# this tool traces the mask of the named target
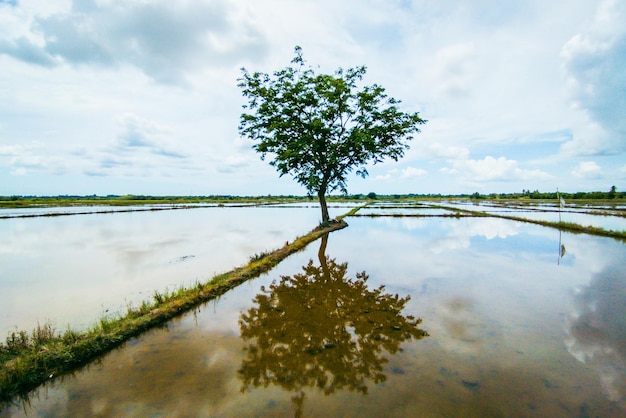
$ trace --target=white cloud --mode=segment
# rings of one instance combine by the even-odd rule
[[[426,175],[427,171],[423,169],[412,167],[408,167],[403,169],[402,168],[400,178],[403,179],[412,179],[422,177]]]
[[[192,0],[181,2],[158,0],[148,2],[136,1],[103,3],[92,0],[73,1],[71,10],[61,10],[46,16],[35,16],[28,33],[0,40],[0,52],[29,63],[52,67],[65,63],[70,65],[119,66],[127,64],[137,67],[158,82],[180,84],[190,71],[205,66],[233,65],[241,55],[259,59],[268,51],[262,35],[241,16],[233,3],[220,0],[208,1]]]
[[[547,179],[551,177],[541,170],[534,170],[520,169],[518,161],[507,159],[504,157],[495,158],[491,156],[487,156],[481,160],[457,160],[452,163],[451,167],[446,167],[441,170],[443,173],[459,175],[462,179],[472,182],[502,181]]]
[[[430,69],[430,75],[436,84],[436,88],[439,93],[453,98],[457,98],[469,96],[473,86],[476,75],[476,65],[475,67],[476,52],[473,43],[469,42],[466,43],[456,44],[444,47],[435,54],[435,61]]]
[[[591,179],[597,179],[602,178],[602,171],[599,165],[592,161],[588,161],[586,162],[582,162],[577,165],[571,172],[571,174],[578,178]]]
[[[22,145],[14,144],[12,145],[0,145],[0,157],[14,157],[20,155],[25,152],[26,147]]]
[[[573,36],[562,48],[561,55],[565,72],[568,76],[569,90],[575,106],[586,113],[588,120],[575,134],[573,143],[567,145],[565,151],[571,154],[576,152],[580,155],[594,155],[620,152],[626,150],[626,95],[623,91],[626,87],[626,36],[626,3],[621,0],[604,0],[599,6],[592,25],[585,30]]]
[[[584,115],[581,120],[582,124],[575,132],[571,140],[562,144],[561,149],[562,153],[567,157],[610,155],[621,149],[620,141],[613,137],[599,124],[590,120],[589,115]]]
[[[446,145],[436,142],[427,145],[426,151],[431,158],[440,158],[448,160],[466,159],[469,155],[469,149],[465,147],[456,146],[452,145]]]
[[[27,147],[20,147],[21,151],[9,158],[8,166],[11,167],[10,174],[18,176],[23,176],[29,173],[38,172],[42,172],[54,175],[59,175],[64,174],[68,171],[69,167],[67,160],[55,153],[46,152],[45,147],[39,144],[32,144]]]
[[[126,114],[119,117],[118,124],[123,130],[118,136],[114,151],[123,152],[137,148],[143,148],[148,149],[151,153],[167,157],[178,158],[185,158],[184,154],[176,150],[181,148],[179,144],[174,143],[171,130],[153,121],[142,119],[133,114]]]
[[[423,177],[427,175],[427,171],[423,169],[410,166],[405,168],[401,169],[396,168],[389,170],[384,174],[377,175],[373,178],[377,181],[383,181],[388,182],[396,180],[408,180],[415,179]]]

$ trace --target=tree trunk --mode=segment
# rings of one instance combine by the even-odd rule
[[[325,233],[322,237],[319,250],[318,251],[318,256],[322,269],[324,276],[328,281],[330,278],[330,271],[328,266],[326,254],[325,254],[328,241],[329,233]]]
[[[322,214],[322,223],[328,223],[330,220],[326,201],[325,196],[325,190],[320,189],[318,192],[318,196],[321,208]]]

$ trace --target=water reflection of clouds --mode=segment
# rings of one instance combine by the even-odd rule
[[[315,417],[334,410],[333,415],[419,416],[419,412],[436,410],[441,404],[450,410],[450,416],[467,414],[467,405],[490,406],[481,416],[548,416],[555,411],[570,415],[620,416],[607,408],[594,369],[603,374],[607,393],[612,390],[614,399],[624,395],[624,345],[626,285],[623,243],[584,235],[562,234],[574,264],[556,266],[558,230],[500,220],[504,229],[482,219],[420,219],[408,230],[400,217],[380,220],[349,218],[350,228],[331,234],[329,254],[350,262],[351,276],[365,269],[371,276],[372,289],[384,283],[389,294],[412,295],[405,308],[407,313],[422,317],[431,336],[415,346],[403,344],[404,352],[392,358],[384,370],[389,378],[384,385],[373,385],[368,398],[352,398],[341,392],[333,399],[310,389],[307,407]],[[77,374],[76,384],[71,381],[32,404],[39,414],[82,415],[191,415],[210,414],[214,416],[287,415],[292,412],[290,394],[272,386],[253,388],[241,394],[241,381],[235,377],[246,352],[242,351],[238,318],[249,306],[263,284],[269,288],[271,281],[300,270],[303,263],[317,255],[316,243],[283,261],[272,273],[244,284],[215,301],[209,302],[164,330],[149,333],[91,368],[89,374]],[[569,330],[569,348],[588,365],[579,364],[563,347],[563,319],[571,307],[568,290],[580,286]],[[430,253],[438,239],[440,249],[467,244],[469,248]],[[603,271],[589,284],[589,278],[617,260],[623,260],[619,266]],[[193,241],[205,250],[206,242],[202,238]],[[511,408],[497,411],[495,406],[506,404]],[[290,326],[285,333],[301,330]],[[188,254],[181,248],[176,254]],[[401,409],[412,404],[414,409]]]
[[[442,328],[440,331],[435,329],[439,324],[433,324],[432,334],[437,335],[437,339],[444,350],[471,354],[476,356],[482,352],[482,338],[480,330],[480,326],[484,321],[474,308],[475,302],[470,298],[461,296],[457,296],[442,301],[436,308],[441,316],[441,323]]]
[[[242,406],[238,409],[229,404],[239,393],[239,385],[234,372],[240,360],[241,344],[238,336],[226,336],[215,333],[203,334],[195,330],[177,328],[171,331],[158,330],[150,333],[135,344],[110,353],[103,362],[90,365],[83,369],[78,378],[69,377],[66,385],[63,379],[54,382],[48,387],[39,389],[24,407],[24,414],[29,416],[29,409],[35,406],[38,416],[228,416],[228,411],[237,411],[233,416],[249,416],[251,406],[241,402]],[[18,406],[10,412],[20,415]]]
[[[444,229],[448,231],[445,237],[440,237],[436,240],[441,243],[435,247],[437,252],[447,249],[463,248],[467,248],[471,245],[469,239],[473,237],[483,237],[489,240],[496,238],[503,239],[512,236],[517,235],[519,230],[519,224],[508,220],[491,218],[478,218],[454,220],[450,221],[443,218],[439,220]],[[427,218],[405,217],[400,218],[383,217],[374,219],[376,223],[389,229],[407,231],[425,230],[431,228],[434,222],[438,222],[436,218]]]
[[[489,219],[487,218],[483,219],[477,219],[470,223],[459,223],[463,225],[466,232],[469,236],[484,236],[488,241],[497,237],[502,239],[519,234],[518,233],[519,225],[518,223],[502,219]]]
[[[437,254],[449,250],[469,248],[473,237],[483,237],[489,240],[497,238],[504,239],[511,236],[517,235],[519,226],[514,222],[501,219],[474,218],[470,220],[464,219],[452,222],[447,224],[448,233],[444,236],[433,240],[433,245],[429,246],[429,251]]]
[[[568,326],[568,336],[566,342],[568,351],[580,361],[589,365],[597,370],[600,375],[603,388],[611,401],[622,403],[622,407],[626,408],[626,329],[626,267],[623,262],[621,265],[613,265],[596,274],[588,286],[581,287],[574,297],[575,311],[570,318]]]
[[[576,263],[577,269],[583,269],[594,275],[603,270],[615,260],[621,260],[624,256],[624,247],[619,241],[611,240],[605,238],[586,235],[577,235],[562,233],[562,241],[566,248],[566,254],[564,259],[570,259],[572,258],[580,260]]]
[[[69,323],[72,327],[84,328],[107,311],[111,314],[125,311],[128,303],[135,305],[151,298],[153,292],[192,284],[244,263],[254,253],[282,246],[285,241],[301,234],[316,222],[318,210],[271,208],[201,208],[203,209],[31,218],[4,219],[0,224],[0,292],[0,336],[16,327],[27,329],[48,319],[62,327]],[[185,258],[185,262],[173,262]]]
[[[493,253],[495,244],[499,250],[504,240],[486,239],[490,237],[509,237],[517,235],[520,225],[511,221],[494,219],[466,218],[461,219],[439,218],[418,219],[412,226],[419,225],[419,229],[405,230],[406,221],[412,218],[383,218],[377,219],[355,218],[350,220],[350,228],[359,238],[355,240],[348,237],[343,241],[344,231],[336,237],[343,242],[337,246],[334,239],[330,245],[336,248],[337,254],[344,252],[350,253],[350,257],[357,257],[358,263],[372,273],[372,277],[387,277],[385,284],[393,284],[395,290],[403,286],[413,287],[415,283],[429,277],[456,277],[460,268],[481,275],[485,265],[496,263],[510,263],[508,259],[499,258]],[[478,242],[494,243],[488,247],[490,252],[481,252],[482,266],[476,263],[476,252],[467,250]],[[373,252],[371,243],[376,243],[377,249]],[[388,247],[394,247],[392,252],[383,251]]]
[[[468,236],[458,235],[454,233],[451,233],[447,236],[442,236],[442,237],[433,239],[427,249],[427,251],[433,254],[440,254],[452,250],[462,249],[469,248],[471,244],[470,237]]]
[[[167,260],[171,261],[176,253],[175,251],[184,245],[187,241],[182,237],[174,239],[155,239],[148,242],[139,242],[135,240],[127,240],[124,242],[114,239],[100,243],[101,247],[107,252],[113,256],[113,260],[119,263],[127,273],[135,272],[139,268],[151,263],[156,264],[160,264],[166,262],[163,258],[163,254],[168,254]]]
[[[449,236],[458,239],[462,237],[467,237],[482,236],[489,240],[496,238],[505,238],[518,234],[519,224],[510,220],[491,218],[474,218],[468,219],[455,220],[446,224],[451,231]],[[437,222],[437,218],[401,217],[402,218],[383,217],[378,218],[374,218],[376,223],[395,229],[399,229],[407,231],[423,230],[432,226],[433,222]],[[455,248],[466,248],[465,244],[461,245],[454,245]]]
[[[0,256],[4,255],[29,257],[32,253],[32,249],[41,247],[45,237],[51,232],[62,235],[64,230],[55,228],[51,230],[40,223],[31,222],[34,227],[28,227],[25,224],[28,220],[18,219],[12,219],[10,220],[4,220],[0,224],[0,236],[4,238],[0,242]]]
[[[420,229],[422,229],[426,227],[428,221],[424,218],[420,218],[402,217],[404,218],[399,218],[401,219],[401,223],[403,228],[410,231]]]

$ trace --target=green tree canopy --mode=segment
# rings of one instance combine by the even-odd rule
[[[264,159],[268,153],[274,156],[270,163],[282,175],[289,174],[305,187],[309,195],[317,195],[320,201],[323,222],[329,222],[325,196],[336,190],[347,192],[347,175],[356,169],[356,174],[364,177],[368,175],[366,164],[382,162],[387,157],[396,161],[403,156],[414,133],[420,132],[418,126],[426,122],[416,113],[404,113],[397,108],[400,101],[385,94],[385,89],[379,85],[359,86],[366,71],[366,66],[336,70],[334,75],[316,73],[305,61],[300,47],[296,47],[292,65],[271,74],[258,72],[250,73],[244,67],[238,84],[248,101],[240,118],[239,133],[257,142],[253,147]]]

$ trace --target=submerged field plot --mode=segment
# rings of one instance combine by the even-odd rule
[[[360,209],[345,228],[293,255],[266,274],[181,317],[133,339],[95,363],[50,382],[28,395],[28,402],[4,406],[2,412],[9,416],[34,415],[57,416],[77,415],[128,416],[166,415],[225,416],[418,416],[622,416],[626,413],[625,332],[626,247],[621,240],[584,234],[575,234],[534,224],[455,211],[455,202],[424,202],[406,205],[381,203]],[[304,216],[302,230],[317,216],[316,208],[248,209],[246,216],[264,216],[261,211],[270,210],[284,225],[290,217]],[[276,243],[254,248],[252,253],[279,246],[300,233],[295,225],[292,237],[276,236]],[[137,214],[155,221],[145,230],[163,228],[163,220],[153,212]],[[171,211],[173,217],[186,216],[195,211]],[[84,216],[114,219],[122,214]],[[333,216],[349,211],[344,207],[335,209]]]

